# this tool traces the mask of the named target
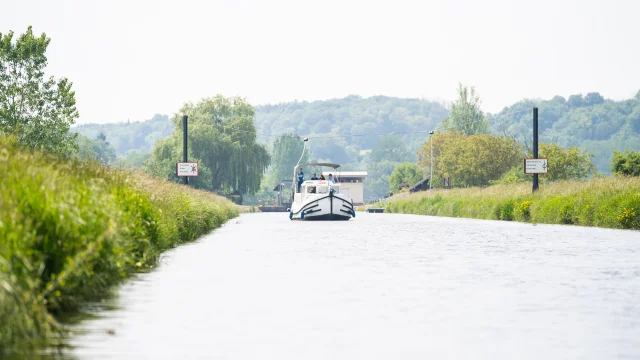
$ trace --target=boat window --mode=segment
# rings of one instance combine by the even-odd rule
[[[307,193],[316,193],[316,187],[314,186],[308,186],[307,189]]]
[[[317,193],[324,194],[328,192],[328,190],[327,186],[318,186],[317,189]]]

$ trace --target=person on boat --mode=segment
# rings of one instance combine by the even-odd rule
[[[319,180],[326,180],[323,174],[321,174]]]
[[[298,173],[297,174],[298,192],[300,192],[300,189],[302,184],[304,180],[304,175],[303,170],[300,166]]]
[[[316,173],[313,173],[313,175],[311,179],[312,180],[319,180],[319,179],[316,175]]]
[[[333,174],[329,174],[328,178],[329,184],[330,185],[331,185],[335,182],[336,182],[335,178],[331,175]]]

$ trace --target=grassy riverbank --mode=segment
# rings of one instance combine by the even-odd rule
[[[388,200],[385,212],[502,220],[557,224],[573,224],[587,226],[630,229],[640,229],[640,178],[609,177],[583,181],[566,181],[549,184],[543,184],[538,192],[532,195],[530,183],[491,186],[484,188],[471,188],[433,191],[429,200],[427,192],[400,195]]]
[[[4,349],[59,338],[62,334],[56,319],[58,315],[76,310],[83,300],[96,299],[105,295],[112,286],[134,272],[146,271],[155,265],[161,252],[206,233],[238,214],[237,208],[229,200],[177,184],[150,178],[142,174],[134,174],[110,169],[95,163],[67,162],[37,153],[24,152],[0,143],[0,256],[0,358]]]

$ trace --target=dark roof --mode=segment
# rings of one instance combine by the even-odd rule
[[[425,178],[423,179],[417,183],[413,185],[410,189],[410,191],[413,191],[417,189],[422,188],[423,185],[428,186],[429,179],[427,178]]]
[[[330,167],[335,169],[341,166],[342,165],[331,163],[309,163],[307,164],[300,164],[295,168],[298,168],[304,166],[323,166]]]

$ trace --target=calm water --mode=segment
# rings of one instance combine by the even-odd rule
[[[201,240],[166,253],[158,270],[124,284],[114,302],[117,309],[98,311],[99,319],[83,321],[71,343],[76,347],[70,355],[83,359],[184,359],[188,358],[233,359],[623,359],[640,358],[640,232],[403,215],[358,213],[357,218],[348,222],[291,222],[285,213],[244,214]]]

